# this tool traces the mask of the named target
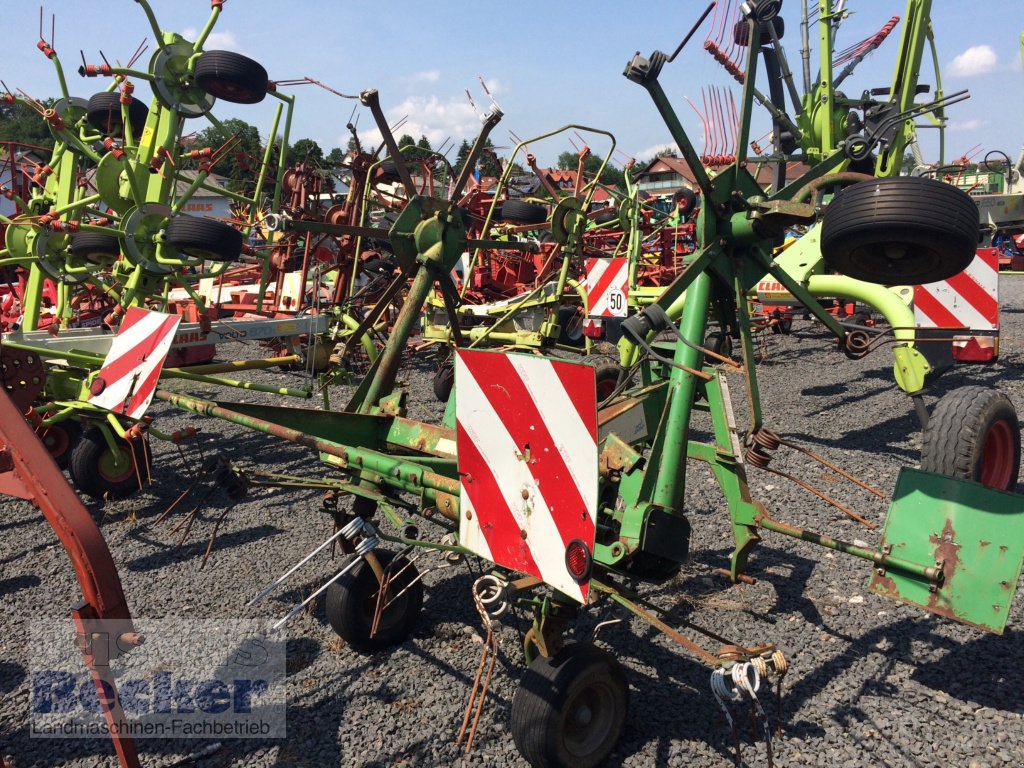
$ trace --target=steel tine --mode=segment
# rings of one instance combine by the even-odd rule
[[[368,537],[358,544],[355,557],[340,571],[296,606],[283,618],[273,625],[273,629],[278,629],[303,610],[313,600],[321,594],[362,560],[364,555],[376,547],[379,542],[376,537]]]
[[[279,586],[301,567],[316,555],[343,535],[347,538],[351,538],[363,528],[363,522],[361,518],[355,518],[352,522],[339,530],[328,538],[247,603],[247,607],[254,605]],[[360,525],[353,527],[355,520],[360,520]]]

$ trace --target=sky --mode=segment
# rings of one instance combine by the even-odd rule
[[[449,147],[474,138],[482,126],[478,118],[495,100],[505,115],[490,137],[507,157],[519,139],[528,140],[571,124],[613,133],[615,149],[607,137],[581,128],[527,144],[543,165],[553,164],[560,153],[586,145],[619,166],[630,157],[643,161],[672,142],[646,91],[621,75],[636,50],[647,56],[656,49],[672,52],[708,5],[704,0],[650,1],[640,4],[596,0],[586,3],[528,0],[501,4],[488,0],[444,0],[430,4],[400,0],[365,2],[309,0],[228,0],[205,48],[235,50],[261,62],[273,81],[309,77],[349,96],[374,87],[390,123],[406,119],[395,135],[427,136],[435,148],[450,138]],[[1016,159],[1024,142],[1024,82],[1019,37],[1024,28],[1024,0],[933,0],[931,13],[945,92],[970,89],[971,99],[950,108],[945,161],[970,153],[979,161],[988,150],[1000,149]],[[51,15],[56,17],[55,47],[64,66],[71,95],[85,98],[106,87],[106,81],[79,77],[80,49],[89,63],[127,61],[144,39],[150,44],[142,60],[147,61],[156,47],[142,8],[133,0],[46,0],[44,35],[49,41]],[[738,101],[739,89],[703,47],[705,39],[718,40],[723,28],[712,14],[660,80],[698,151],[729,143],[704,130],[705,100],[717,93],[727,108],[729,87]],[[59,94],[53,66],[36,47],[39,34],[39,6],[25,0],[0,0],[6,39],[0,49],[0,80],[39,99]],[[312,138],[327,152],[348,142],[347,124],[357,103],[311,85],[283,89],[296,97],[291,139]],[[875,34],[892,16],[904,16],[904,0],[847,0],[850,15],[841,27],[837,51]],[[150,0],[160,27],[193,39],[209,18],[210,0]],[[842,85],[848,95],[891,83],[901,25]],[[266,138],[278,100],[269,98],[259,105],[217,104],[212,111],[218,118],[239,117],[256,126]],[[785,0],[781,14],[789,21],[783,43],[800,85],[799,0]],[[359,136],[369,142],[379,139],[368,109],[357,108]],[[938,160],[937,131],[920,132],[926,161]],[[759,108],[752,138],[760,138],[769,128],[765,111]],[[926,53],[920,81],[934,84],[933,67]],[[740,0],[719,0],[723,15]],[[191,121],[196,132],[209,125],[202,116]],[[135,92],[149,99],[148,87],[140,81]]]

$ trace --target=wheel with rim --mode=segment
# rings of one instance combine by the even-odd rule
[[[97,232],[78,232],[71,237],[70,250],[73,255],[97,265],[108,263],[120,257],[121,251],[121,246],[119,237]]]
[[[140,479],[146,478],[151,468],[151,453],[140,438],[133,439],[130,445],[126,440],[115,437],[117,454],[109,447],[99,427],[89,427],[72,448],[69,455],[68,470],[75,487],[81,492],[99,501],[107,497],[115,499],[125,498],[140,490]]]
[[[123,115],[119,92],[100,92],[89,98],[86,108],[86,117],[89,124],[104,135],[114,135],[118,136],[123,134]],[[149,111],[145,104],[137,98],[133,98],[128,107],[129,122],[132,130],[133,138],[138,141],[145,126]]]
[[[526,671],[514,695],[511,714],[511,729],[518,751],[533,768],[592,768],[605,760],[621,736],[628,708],[628,683],[621,665],[611,654],[587,642],[567,646],[550,659],[539,655]]]
[[[725,357],[731,357],[732,353],[732,338],[726,333],[716,331],[708,334],[703,345],[705,348]]]
[[[243,104],[254,104],[262,101],[266,96],[269,84],[269,79],[265,68],[257,62],[238,53],[227,51],[209,51],[200,55],[195,64],[195,81],[198,86],[211,95],[229,102]]]
[[[383,610],[377,632],[371,638],[371,633],[379,589],[377,577],[364,558],[356,566],[328,588],[325,606],[326,614],[331,627],[356,652],[367,654],[401,643],[412,633],[422,609],[423,587],[416,568],[402,555],[391,570],[394,576],[390,584],[390,601]],[[384,550],[374,550],[382,567],[386,567],[395,557],[394,553]]]
[[[844,275],[871,283],[887,285],[914,285],[944,280],[964,270],[975,257],[979,230],[979,216],[976,204],[968,194],[949,184],[925,177],[893,177],[859,182],[840,191],[826,208],[821,229],[821,253],[828,266]]]
[[[61,469],[67,469],[71,452],[74,447],[80,439],[82,434],[82,427],[78,421],[66,420],[40,428],[37,433],[44,446]]]
[[[190,257],[217,262],[233,261],[239,257],[243,243],[243,237],[241,233],[229,225],[216,220],[179,214],[168,221],[165,232],[165,242]]]
[[[561,344],[576,347],[582,347],[585,343],[583,328],[585,317],[580,307],[574,306],[563,306],[558,309],[557,319],[560,328],[558,342]]]
[[[439,368],[432,380],[432,389],[435,396],[439,402],[445,403],[449,400],[454,384],[454,366],[450,363],[446,363]]]
[[[621,367],[612,357],[602,354],[593,354],[582,357],[581,362],[595,367],[595,380],[597,395],[597,400],[599,404],[608,399],[617,387],[623,371]]]
[[[746,47],[749,42],[749,29],[747,21],[743,20],[735,22],[733,32],[734,41],[738,46]],[[781,40],[784,36],[785,26],[783,17],[779,16],[775,16],[770,23],[774,26],[777,37]],[[771,45],[772,39],[770,32],[764,25],[761,25],[759,31],[759,46]]]
[[[921,466],[923,470],[975,481],[992,488],[1012,491],[1016,488],[1021,458],[1021,432],[1017,413],[1011,401],[1001,391],[983,386],[967,386],[953,390],[942,397],[933,410],[923,432]]]
[[[520,200],[510,199],[503,203],[501,209],[501,215],[504,220],[525,224],[538,224],[546,222],[548,218],[548,211],[544,206],[525,202]]]

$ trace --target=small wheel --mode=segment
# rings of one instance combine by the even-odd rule
[[[432,388],[435,396],[439,402],[445,403],[449,400],[454,384],[454,368],[452,364],[446,362],[434,375],[432,381]]]
[[[257,62],[238,53],[227,51],[209,51],[200,55],[195,64],[195,81],[198,86],[211,95],[229,102],[243,104],[253,104],[261,102],[266,96],[269,84],[269,79],[265,68]]]
[[[334,631],[357,653],[369,654],[403,642],[412,633],[422,608],[423,588],[416,568],[402,556],[391,570],[395,576],[390,585],[391,601],[383,610],[376,635],[370,637],[379,589],[377,578],[368,563],[363,560],[328,588],[325,607],[327,617]],[[395,557],[394,553],[376,549],[375,553],[383,568]]]
[[[708,349],[720,355],[727,357],[731,357],[732,353],[732,338],[726,333],[715,331],[706,336],[703,346]]]
[[[381,161],[378,167],[377,175],[380,180],[395,182],[400,181],[400,177],[397,164],[395,160],[388,158]]]
[[[591,644],[578,643],[567,646],[551,659],[539,655],[526,671],[514,695],[511,714],[511,731],[519,752],[533,768],[592,768],[605,760],[621,736],[628,708],[628,683],[621,665],[611,654]]]
[[[558,309],[557,317],[560,328],[558,343],[575,347],[582,347],[586,343],[583,331],[584,315],[580,307],[572,306],[563,306]]]
[[[679,218],[681,224],[692,213],[696,206],[697,202],[697,198],[696,193],[689,189],[684,187],[677,191],[674,197],[675,202],[679,209]]]
[[[598,404],[607,400],[618,386],[623,369],[612,357],[602,354],[585,355],[580,361],[595,367],[595,380]]]
[[[241,233],[229,225],[216,220],[179,214],[168,221],[165,232],[165,242],[191,257],[218,262],[233,261],[239,256],[243,243],[243,237]]]
[[[72,480],[79,491],[99,501],[108,496],[115,499],[125,498],[139,490],[139,478],[145,478],[151,468],[151,452],[141,439],[132,440],[131,447],[123,440],[116,437],[117,454],[111,451],[99,427],[90,427],[82,434],[81,438],[72,448],[69,456],[68,469]]]
[[[120,239],[114,236],[96,232],[78,232],[71,237],[70,250],[73,255],[97,265],[105,264],[120,257],[121,251]]]
[[[783,335],[788,334],[792,331],[793,318],[776,311],[771,315],[770,330],[772,334]]]
[[[826,208],[821,231],[821,252],[828,266],[848,277],[884,285],[914,285],[944,280],[964,270],[975,257],[978,242],[979,220],[977,205],[968,194],[949,184],[923,177],[894,177],[861,182],[843,189]]]
[[[104,135],[123,135],[122,107],[120,101],[120,94],[115,92],[100,92],[92,96],[88,101],[86,109],[86,117],[89,124]],[[133,98],[128,107],[129,120],[134,139],[138,141],[145,126],[149,111],[145,104],[137,98]]]
[[[749,42],[748,22],[744,20],[736,21],[733,32],[734,41],[738,46],[746,47]],[[771,22],[774,26],[777,37],[781,40],[783,37],[785,29],[784,19],[780,16],[775,16]],[[759,45],[763,47],[772,43],[771,33],[762,25],[760,28]]]
[[[67,469],[71,452],[82,436],[82,426],[78,421],[66,420],[41,428],[38,434],[43,444],[60,469]]]
[[[596,224],[602,224],[617,220],[619,217],[618,210],[613,207],[604,207],[597,211],[590,219]]]
[[[503,203],[501,209],[501,215],[504,220],[527,224],[538,224],[546,222],[548,218],[548,211],[544,206],[525,202],[520,200],[510,199]]]
[[[1011,491],[1016,488],[1021,458],[1021,430],[1016,411],[1011,401],[998,390],[981,386],[965,386],[947,393],[936,405],[923,432],[921,466],[924,470],[979,482],[988,487]]]

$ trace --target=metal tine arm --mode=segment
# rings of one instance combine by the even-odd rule
[[[297,563],[247,603],[247,606],[253,606],[277,588],[301,567],[316,555],[337,540],[341,536],[351,539],[365,528],[365,522],[361,517],[356,517],[351,522],[335,533],[304,557]]]
[[[291,610],[288,614],[273,625],[273,629],[278,629],[303,610],[306,606],[357,565],[363,558],[367,554],[377,547],[379,543],[377,537],[372,535],[360,541],[356,548],[355,556],[350,562],[330,579]]]

